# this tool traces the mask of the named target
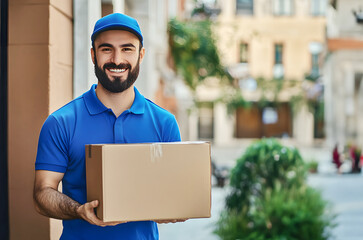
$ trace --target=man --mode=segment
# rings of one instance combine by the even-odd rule
[[[88,203],[86,197],[85,150],[85,144],[110,143],[135,143],[180,141],[180,135],[177,123],[173,115],[143,97],[134,86],[139,73],[139,65],[142,61],[145,53],[141,31],[136,20],[128,16],[118,13],[114,13],[98,20],[95,25],[91,38],[92,42],[91,54],[99,84],[92,86],[90,90],[50,115],[45,122],[40,133],[35,169],[34,199],[36,210],[46,216],[63,220],[63,230],[61,239],[158,239],[158,231],[156,223],[152,221],[145,221],[124,223],[116,222],[107,223],[100,220],[95,214],[95,209],[99,204],[96,198]],[[63,193],[58,191],[59,182],[62,181]],[[161,223],[177,221],[160,221]]]

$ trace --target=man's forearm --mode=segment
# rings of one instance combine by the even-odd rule
[[[64,194],[50,187],[47,187],[40,190],[34,192],[34,199],[37,211],[41,214],[52,218],[61,219],[75,219],[80,218],[76,210],[82,205],[80,204]]]

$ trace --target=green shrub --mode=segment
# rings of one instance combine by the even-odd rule
[[[328,203],[323,200],[319,192],[306,185],[306,167],[297,149],[283,146],[276,139],[263,139],[251,145],[237,163],[231,174],[230,180],[231,192],[226,199],[226,210],[222,213],[215,232],[223,239],[265,240],[266,239],[277,240],[312,239],[317,240],[329,239],[330,231],[333,226],[332,220],[333,216],[326,215]]]
[[[313,159],[311,160],[307,162],[306,161],[306,166],[307,170],[311,173],[317,173],[319,164],[316,160]]]

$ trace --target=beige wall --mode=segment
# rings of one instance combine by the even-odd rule
[[[269,5],[265,5],[270,1],[255,0],[254,4],[256,15],[252,16],[244,15],[236,15],[235,0],[226,0],[222,8],[222,13],[219,17],[216,32],[218,40],[218,44],[222,57],[222,63],[226,66],[238,63],[239,49],[239,43],[244,42],[249,43],[249,62],[248,66],[250,75],[254,77],[262,76],[268,78],[272,78],[273,74],[274,56],[274,43],[280,43],[284,44],[283,59],[284,70],[286,79],[302,80],[305,73],[309,73],[311,69],[311,55],[309,51],[309,43],[314,42],[325,43],[325,31],[326,21],[324,17],[312,17],[309,12],[309,0],[297,1],[294,16],[274,16]]]
[[[9,204],[10,226],[10,239],[49,239],[50,235],[49,219],[36,213],[33,206],[32,195],[34,176],[34,166],[38,137],[42,125],[48,114],[58,108],[72,98],[72,0],[11,0],[9,4],[9,79],[9,100],[8,104],[9,138],[8,144],[9,156]]]

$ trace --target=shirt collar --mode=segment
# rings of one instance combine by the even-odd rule
[[[91,115],[95,115],[103,112],[108,110],[109,109],[105,106],[103,104],[98,98],[95,90],[97,86],[97,84],[93,84],[90,90],[83,94],[83,97],[85,101],[85,104],[88,110]],[[135,97],[134,101],[129,111],[135,114],[142,114],[144,113],[145,105],[145,100],[144,96],[140,94],[136,87],[134,87]]]
[[[135,97],[134,101],[130,109],[130,113],[131,112],[135,114],[143,114],[145,109],[145,101],[146,101],[144,96],[140,94],[136,87],[134,87]]]

